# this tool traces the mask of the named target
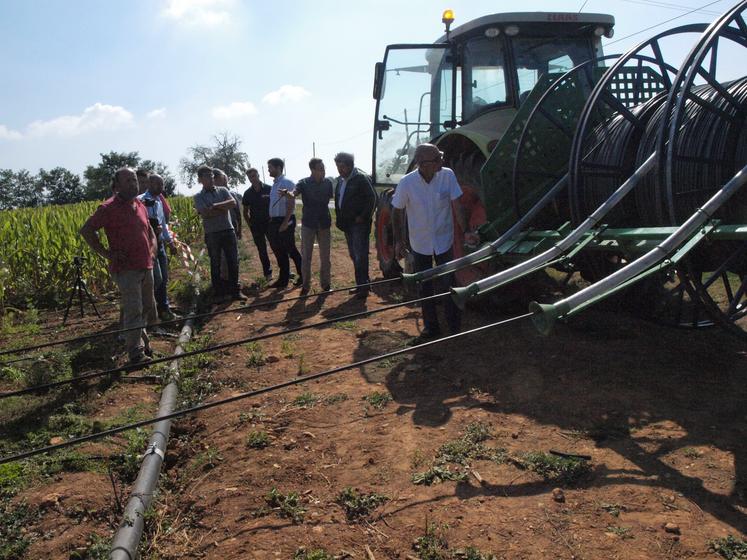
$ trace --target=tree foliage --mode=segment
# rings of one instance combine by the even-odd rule
[[[45,201],[49,204],[66,204],[79,202],[83,200],[85,192],[83,184],[79,176],[62,167],[57,167],[49,171],[40,169],[36,178],[37,190],[46,194]]]
[[[43,205],[45,198],[43,189],[38,183],[35,176],[30,174],[28,170],[23,169],[18,171],[14,171],[9,169],[0,170],[0,209],[8,209],[22,207],[35,207]]]
[[[140,158],[137,152],[121,153],[112,151],[107,154],[101,154],[102,161],[96,166],[89,165],[84,172],[84,176],[86,180],[85,195],[85,200],[99,200],[108,198],[111,194],[112,179],[117,169],[124,167],[131,167],[136,168],[140,162]]]
[[[191,188],[196,182],[196,170],[203,165],[221,169],[228,177],[228,185],[234,188],[246,182],[246,172],[250,167],[249,156],[241,150],[242,141],[238,136],[232,135],[227,132],[222,132],[212,137],[212,145],[196,145],[188,148],[188,155],[180,160],[179,173],[182,180]]]

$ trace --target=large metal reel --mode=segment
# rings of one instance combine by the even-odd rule
[[[662,202],[661,220],[672,225],[679,225],[707,200],[747,162],[747,76],[728,76],[722,54],[725,48],[737,49],[743,57],[747,46],[747,24],[745,20],[747,1],[743,1],[725,13],[706,30],[688,55],[672,85],[663,116],[663,125],[657,140],[657,149],[662,156],[657,172],[658,197]],[[713,319],[744,336],[747,311],[747,241],[712,241],[706,240],[677,270],[680,291],[693,301],[697,301]],[[747,223],[747,192],[739,192],[714,216],[722,225]]]
[[[606,69],[602,65],[604,61],[615,58],[620,55],[611,55],[600,59],[591,59],[578,65],[557,78],[542,95],[530,113],[518,139],[512,171],[512,189],[514,210],[518,220],[522,217],[567,173],[571,142],[584,105],[594,86]],[[570,219],[567,197],[560,194],[532,220],[532,226],[541,229],[554,229]]]

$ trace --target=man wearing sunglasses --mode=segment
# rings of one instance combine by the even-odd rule
[[[452,212],[463,231],[467,232],[467,218],[459,200],[463,193],[452,170],[443,166],[443,154],[434,144],[421,144],[416,149],[414,157],[417,168],[403,177],[397,185],[392,202],[394,208],[393,221],[396,258],[403,258],[408,249],[413,256],[415,271],[419,272],[432,268],[433,264],[440,265],[453,259],[454,226]],[[424,327],[420,339],[431,339],[441,335],[434,299],[421,302]],[[451,298],[445,297],[445,313],[449,332],[453,334],[461,329],[461,316],[458,308]],[[452,274],[435,280],[439,293],[447,291],[452,281]],[[434,294],[434,281],[421,283],[421,297],[427,297]],[[404,215],[407,219],[408,240],[404,239]],[[474,242],[474,234],[465,233],[465,241]]]

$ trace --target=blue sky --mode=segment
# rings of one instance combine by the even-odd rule
[[[345,2],[329,0],[305,1],[165,0],[0,0],[0,66],[4,81],[0,93],[0,168],[36,170],[61,165],[81,174],[86,165],[99,162],[99,152],[136,150],[145,158],[164,161],[176,175],[178,162],[190,145],[209,142],[212,135],[225,130],[241,137],[252,164],[261,167],[269,157],[285,157],[288,177],[296,180],[308,174],[306,165],[315,141],[317,155],[325,159],[329,173],[333,171],[332,156],[339,150],[352,151],[360,168],[371,170],[371,134],[374,104],[371,94],[374,63],[381,60],[387,43],[432,42],[442,34],[441,11],[452,7],[456,15],[455,26],[482,15],[503,11],[579,11],[609,13],[616,17],[614,44],[604,48],[608,52],[622,52],[650,35],[671,26],[694,22],[709,22],[735,3],[723,0],[666,25],[626,39],[629,35],[708,3],[689,0],[527,0],[520,5],[483,0],[440,2],[422,0]],[[683,42],[672,47],[684,56],[690,46]]]

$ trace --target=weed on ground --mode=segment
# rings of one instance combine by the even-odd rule
[[[286,494],[281,493],[276,487],[273,487],[265,498],[266,503],[272,510],[277,512],[280,517],[291,519],[295,523],[302,523],[306,511],[301,505],[299,496],[297,492],[290,492]]]
[[[588,461],[580,458],[559,456],[541,452],[530,452],[519,458],[514,462],[520,467],[531,471],[541,476],[546,480],[562,483],[568,485],[572,485],[578,482],[592,471]]]
[[[380,505],[389,500],[386,496],[375,493],[360,493],[356,490],[350,487],[346,487],[337,496],[336,501],[345,511],[348,520],[353,521],[367,516]]]

